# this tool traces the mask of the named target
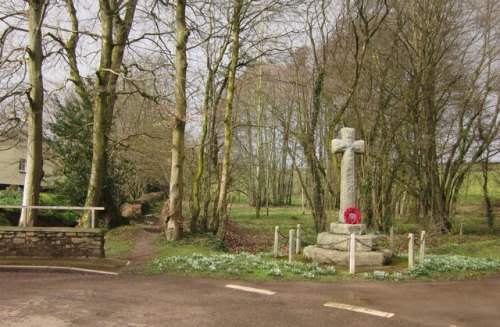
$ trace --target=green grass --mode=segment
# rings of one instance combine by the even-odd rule
[[[453,236],[449,237],[443,236],[442,243],[429,249],[429,254],[450,255],[458,255],[482,258],[491,258],[500,260],[500,237],[474,236]]]
[[[230,211],[230,219],[234,221],[249,230],[259,234],[273,236],[275,226],[279,226],[279,231],[284,238],[288,238],[289,229],[296,229],[298,224],[301,224],[302,233],[305,244],[310,244],[314,243],[317,234],[316,233],[312,216],[308,211],[303,215],[301,211],[301,207],[294,206],[280,207],[269,207],[269,215],[267,215],[266,207],[261,209],[260,217],[256,219],[255,208],[244,205],[234,205]]]
[[[156,254],[156,258],[160,258],[174,256],[189,256],[194,253],[198,253],[203,255],[216,254],[222,254],[225,252],[218,248],[217,242],[212,235],[200,236],[201,235],[195,236],[187,235],[179,241],[175,242],[166,242],[162,237],[158,238],[157,242],[158,250]]]
[[[400,219],[397,219],[394,223],[394,233],[397,234],[405,234],[412,233],[416,234],[420,232],[421,228],[418,224],[404,221]]]
[[[467,176],[459,193],[459,199],[458,197],[459,204],[467,205],[483,203],[484,200],[482,187],[483,179],[482,173],[479,169],[481,167],[474,167],[472,171]],[[492,202],[494,203],[500,201],[500,164],[494,164],[490,170],[488,181],[488,192]]]
[[[105,236],[105,251],[106,257],[116,258],[129,251],[133,247],[132,236],[135,231],[135,227],[131,226],[123,226],[108,231]]]

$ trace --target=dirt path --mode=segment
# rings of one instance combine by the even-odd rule
[[[130,263],[121,270],[120,273],[133,273],[138,271],[142,266],[153,258],[157,249],[154,243],[157,238],[160,234],[160,230],[157,226],[137,225],[137,228],[132,235],[133,247],[123,255],[122,259],[129,261]]]

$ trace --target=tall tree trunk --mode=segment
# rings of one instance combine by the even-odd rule
[[[488,189],[489,155],[489,151],[486,151],[486,157],[481,163],[482,172],[483,180],[482,187],[484,202],[485,202],[486,212],[487,223],[489,232],[493,234],[494,230],[494,217],[493,208],[491,203],[491,199],[489,195]]]
[[[111,95],[108,87],[109,83],[113,46],[113,10],[107,0],[100,0],[100,16],[102,28],[100,62],[99,70],[96,73],[97,77],[96,81],[93,120],[93,150],[91,171],[85,206],[97,206],[101,204],[101,195],[106,166],[106,155],[107,139],[106,139],[108,127],[111,122],[106,122],[106,110],[108,110],[108,102]],[[87,212],[83,217],[84,225],[89,227],[89,216]]]
[[[315,130],[316,132],[321,106],[321,96],[323,89],[323,85],[325,74],[324,68],[320,68],[315,80],[311,117],[307,139],[307,143],[304,149],[311,174],[313,183],[312,208],[313,217],[314,217],[316,231],[319,232],[326,230],[326,217],[323,200],[324,198],[324,192],[318,160],[320,160],[316,157],[315,138]]]
[[[198,151],[198,164],[196,172],[193,180],[192,197],[193,197],[191,211],[190,229],[193,234],[197,232],[197,227],[198,219],[201,209],[200,200],[200,196],[201,178],[203,174],[205,161],[205,144],[207,135],[208,127],[208,92],[208,83],[207,81],[205,96],[205,102],[203,116],[202,129],[202,133],[200,139],[200,143]]]
[[[260,63],[259,70],[258,94],[257,133],[257,177],[256,201],[255,206],[256,218],[259,219],[260,217],[260,212],[263,202],[264,188],[265,190],[264,183],[265,183],[264,176],[265,163],[264,161],[263,134],[262,127],[264,119],[264,109],[262,97],[262,63]],[[267,204],[269,201],[269,194],[267,194],[266,198]],[[268,205],[265,206],[268,208]]]
[[[42,153],[43,135],[42,131],[43,115],[43,100],[44,102],[43,90],[42,61],[43,63],[42,34],[41,29],[46,7],[46,0],[30,0],[28,12],[29,30],[29,44],[26,50],[28,57],[28,70],[30,87],[28,95],[29,105],[28,132],[26,160],[26,171],[23,196],[23,205],[27,206],[39,204],[39,196],[41,180],[43,176],[43,160]],[[37,216],[37,211],[33,209],[22,209],[21,216],[19,222],[19,226],[27,227],[35,224]]]
[[[188,33],[185,14],[186,4],[186,0],[177,0],[176,13],[176,50],[175,69],[176,73],[175,82],[175,125],[173,130],[171,171],[170,186],[169,211],[166,222],[165,233],[167,241],[175,241],[181,238],[183,219],[182,211],[183,193],[183,169],[185,153],[184,152],[184,141],[186,110],[187,105],[186,98],[186,80],[187,60],[186,56]]]
[[[108,172],[108,155],[107,151],[109,135],[111,130],[114,107],[116,100],[116,85],[118,78],[118,73],[122,65],[126,42],[133,22],[137,0],[129,0],[126,5],[124,18],[120,17],[120,9],[114,0],[99,0],[100,12],[100,16],[102,28],[101,43],[101,52],[99,69],[96,74],[97,75],[95,91],[93,130],[93,150],[91,171],[85,206],[90,207],[100,205],[102,201],[103,181]],[[84,225],[89,227],[89,213],[87,211],[83,216]]]
[[[243,4],[243,0],[234,0],[234,11],[232,23],[233,40],[230,65],[228,75],[228,84],[226,102],[224,124],[224,155],[222,165],[222,169],[219,193],[217,207],[217,223],[222,226],[219,234],[221,239],[225,238],[228,217],[227,206],[227,196],[229,181],[229,175],[230,155],[232,140],[232,119],[233,103],[235,88],[236,73],[239,57],[240,39],[239,41],[241,14]],[[217,232],[218,228],[215,226],[214,230]]]

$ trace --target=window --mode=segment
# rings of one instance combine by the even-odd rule
[[[24,159],[20,159],[19,162],[19,172],[24,173],[26,172],[26,160]]]

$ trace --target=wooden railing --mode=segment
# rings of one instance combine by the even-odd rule
[[[12,205],[0,205],[0,208],[11,209],[33,209],[60,210],[76,210],[81,211],[86,210],[90,210],[91,214],[91,228],[95,228],[95,211],[100,211],[106,209],[103,207],[84,207],[62,206],[34,206]]]

